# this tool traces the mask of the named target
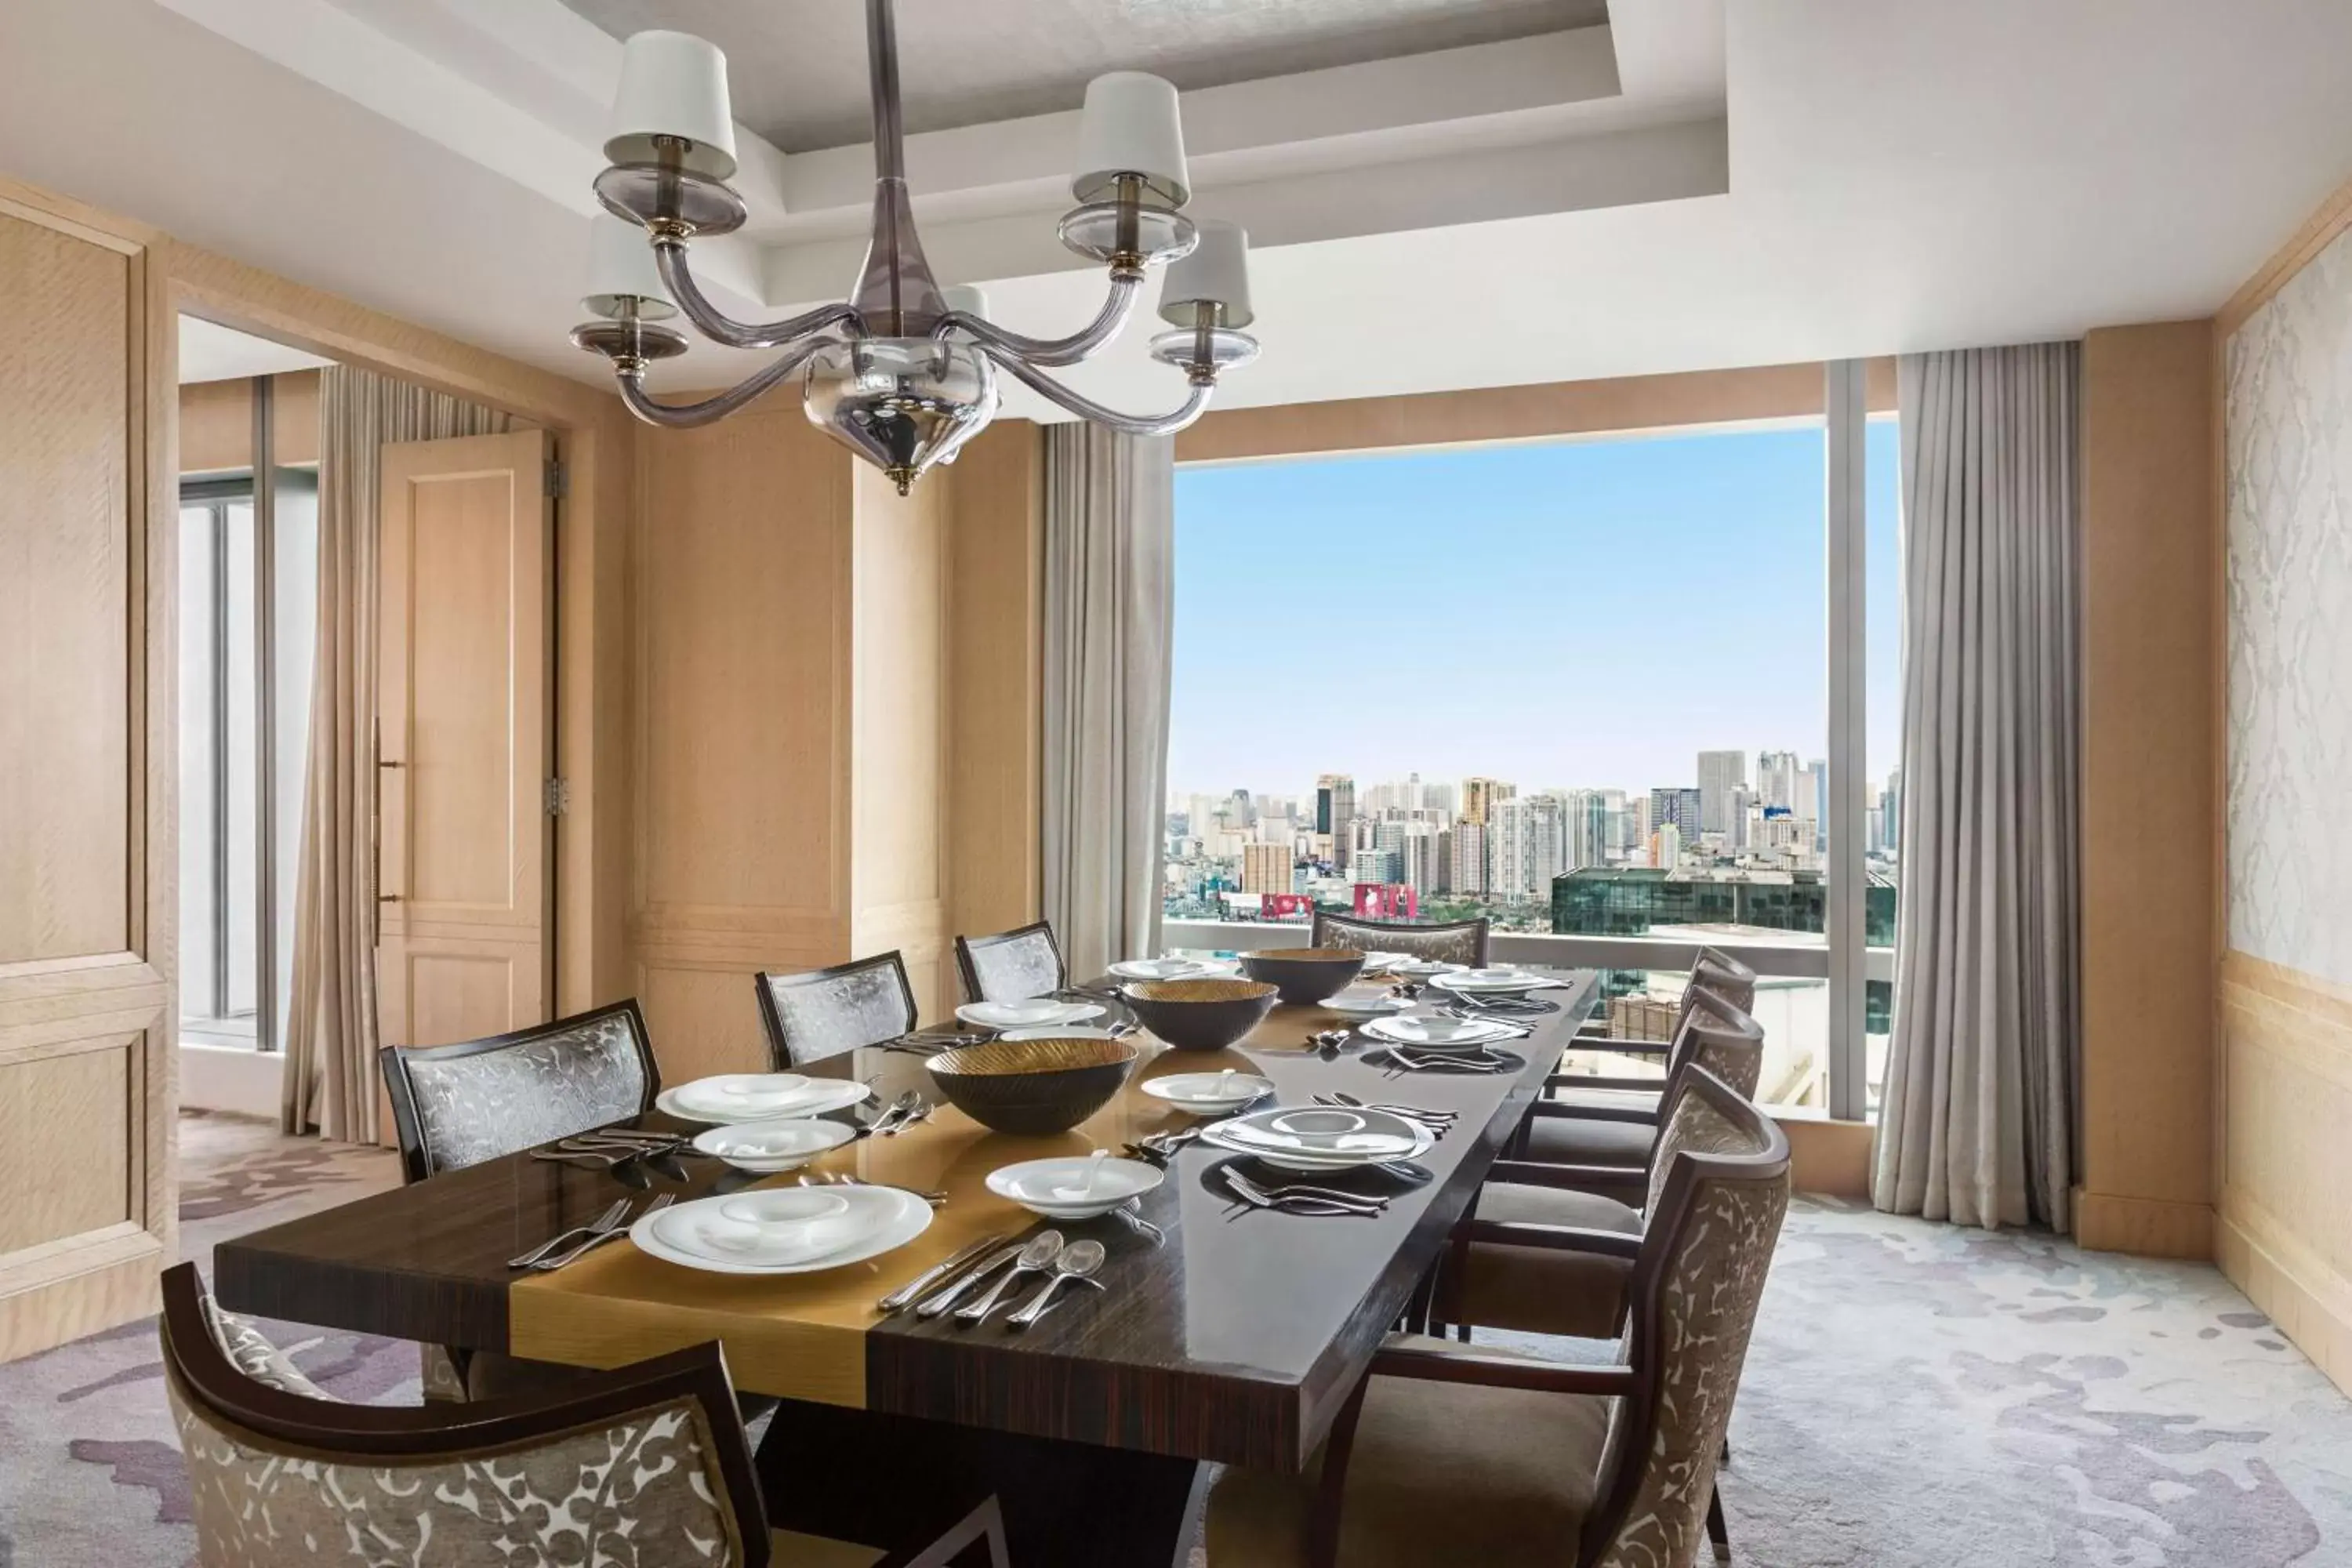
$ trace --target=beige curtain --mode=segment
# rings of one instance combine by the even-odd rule
[[[1892,1048],[1877,1146],[1874,1199],[1880,1208],[1985,1226],[2037,1222],[2069,1229],[2078,994],[2078,344],[2062,343],[1906,356],[1899,363],[1905,544],[1905,694],[1898,943]]]
[[[1136,438],[1078,421],[1053,426],[1045,432],[1044,903],[1073,976],[1099,975],[1112,963],[1158,951],[1172,617],[1172,438]]]
[[[512,423],[507,415],[416,385],[344,366],[321,373],[317,635],[297,892],[291,1005],[281,1101],[282,1128],[355,1142],[377,1141],[374,831],[379,458],[382,444],[506,432]]]

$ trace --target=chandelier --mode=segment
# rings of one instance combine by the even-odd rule
[[[1221,370],[1254,359],[1244,233],[1235,226],[1183,216],[1190,192],[1175,88],[1150,74],[1114,71],[1089,83],[1083,104],[1073,208],[1058,225],[1065,246],[1108,267],[1108,296],[1092,321],[1065,338],[1027,337],[991,322],[978,289],[940,287],[927,263],[914,222],[906,179],[892,0],[866,0],[876,174],[870,244],[850,298],[781,321],[745,323],[722,313],[698,285],[688,258],[692,241],[740,228],[747,205],[728,183],[737,167],[724,55],[709,42],[679,32],[643,31],[627,39],[597,196],[612,216],[596,219],[585,308],[597,319],[572,330],[572,342],[611,361],[623,400],[638,417],[665,427],[705,425],[731,414],[798,373],[810,421],[888,475],[902,495],[933,464],[948,462],[997,412],[999,368],[1061,408],[1117,431],[1154,436],[1184,428],[1206,409]],[[1150,341],[1151,356],[1185,373],[1185,398],[1165,415],[1132,416],[1071,391],[1046,372],[1083,362],[1114,339],[1131,315],[1149,269],[1171,263],[1158,310],[1172,328]],[[644,390],[646,366],[685,352],[688,339],[667,321],[679,314],[708,340],[730,349],[782,351],[771,363],[730,390],[691,404],[661,403]]]

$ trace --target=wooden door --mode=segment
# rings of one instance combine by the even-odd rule
[[[176,710],[172,679],[176,497],[172,481],[172,323],[155,259],[134,232],[61,201],[0,181],[0,291],[12,302],[12,326],[0,339],[0,1362],[155,1310],[157,1273],[176,1245],[171,1151]]]
[[[530,432],[384,446],[381,469],[379,689],[379,1026],[383,1045],[432,1045],[493,1035],[546,1019],[551,993],[550,826],[545,796],[551,756],[549,638],[552,501],[545,495],[549,437]]]

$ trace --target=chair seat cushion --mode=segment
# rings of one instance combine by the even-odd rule
[[[1479,1239],[1468,1247],[1458,1289],[1444,1301],[1451,1318],[1469,1325],[1580,1338],[1609,1339],[1620,1333],[1631,1260],[1582,1252],[1507,1245]],[[1612,1199],[1582,1192],[1497,1183],[1483,1188],[1475,1209],[1478,1219],[1564,1226],[1638,1236],[1643,1227],[1640,1212]]]
[[[770,1531],[771,1568],[870,1568],[888,1555],[880,1549],[782,1530]]]
[[[1658,1133],[1655,1124],[1554,1116],[1538,1116],[1530,1123],[1526,1158],[1550,1163],[1580,1164],[1637,1169],[1646,1167]]]
[[[1337,1561],[1348,1568],[1559,1567],[1575,1560],[1580,1528],[1590,1507],[1612,1402],[1606,1398],[1377,1376],[1370,1383],[1348,1464]],[[1307,1538],[1323,1457],[1318,1454],[1300,1477],[1228,1468],[1218,1481],[1209,1502],[1205,1538],[1209,1568],[1287,1568],[1307,1563]],[[1461,1349],[1433,1339],[1395,1342],[1454,1353]],[[1508,1353],[1482,1346],[1482,1356]]]
[[[1661,1106],[1662,1091],[1601,1089],[1569,1087],[1553,1091],[1549,1097],[1552,1102],[1574,1108],[1592,1108],[1619,1112],[1631,1111],[1656,1113]]]

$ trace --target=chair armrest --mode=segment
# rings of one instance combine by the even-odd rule
[[[1556,1164],[1534,1162],[1497,1161],[1489,1168],[1486,1182],[1596,1193],[1605,1196],[1630,1190],[1646,1197],[1649,1173],[1641,1169]]]
[[[1650,1093],[1654,1096],[1662,1095],[1669,1079],[1664,1078],[1638,1078],[1556,1073],[1547,1077],[1546,1089],[1603,1089]]]
[[[1615,1121],[1656,1124],[1660,1117],[1657,1107],[1585,1105],[1539,1099],[1530,1103],[1529,1113],[1531,1117],[1557,1120],[1577,1120],[1590,1121]]]
[[[1574,1251],[1631,1261],[1639,1255],[1641,1237],[1624,1233],[1523,1221],[1472,1220],[1467,1230],[1471,1241],[1559,1251]]]
[[[1603,1036],[1590,1037],[1580,1034],[1568,1041],[1567,1049],[1584,1052],[1647,1057],[1665,1057],[1671,1053],[1671,1042]]]
[[[1632,1368],[1619,1365],[1589,1365],[1530,1361],[1449,1349],[1438,1350],[1387,1343],[1374,1352],[1368,1375],[1395,1376],[1451,1383],[1572,1394],[1626,1395],[1634,1392],[1635,1379]]]

